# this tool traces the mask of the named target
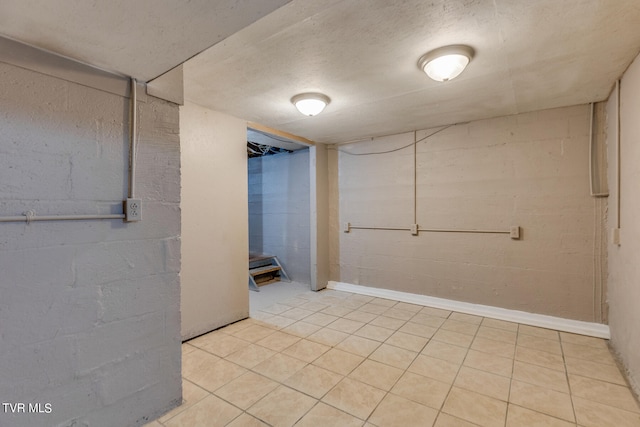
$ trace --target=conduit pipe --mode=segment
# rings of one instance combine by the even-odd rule
[[[76,220],[122,219],[126,218],[124,214],[89,215],[54,215],[38,216],[34,213],[31,214],[27,213],[22,216],[16,216],[0,217],[0,222],[25,222],[29,223],[35,221],[53,221]]]
[[[594,105],[593,101],[590,105],[590,116],[589,139],[589,161],[590,183],[590,195],[593,197],[605,197],[609,196],[609,192],[601,192],[595,193],[594,191],[596,175],[596,172],[594,168],[594,159],[593,157],[596,152],[594,145],[597,143],[594,137],[593,127],[594,125]],[[600,189],[600,185],[598,185],[598,189]]]
[[[602,274],[602,242],[598,232],[601,221],[599,214],[602,210],[600,200],[594,200],[594,205],[593,268],[593,316],[596,321],[602,322],[602,285],[603,281]],[[609,191],[602,191],[601,168],[599,167],[597,147],[597,136],[594,137],[595,107],[594,103],[590,103],[589,150],[590,195],[596,199],[609,196]],[[615,87],[619,87],[618,81]]]
[[[23,222],[30,223],[34,221],[59,221],[82,220],[98,220],[125,219],[125,214],[102,214],[74,215],[49,215],[37,216],[34,210],[30,210],[19,216],[14,216],[0,217],[0,223],[7,222]],[[136,161],[137,139],[136,131],[137,127],[137,80],[131,77],[131,89],[130,138],[129,176],[129,197],[134,199],[135,191],[135,169]]]
[[[418,228],[417,231],[420,232],[440,232],[463,233],[470,233],[493,234],[510,234],[513,232],[510,230],[493,230],[471,229],[438,229],[422,228]],[[378,227],[362,226],[352,225],[348,223],[344,231],[347,232],[352,229],[371,230],[380,230],[403,231],[412,231],[412,228],[396,227]]]
[[[351,229],[373,230],[382,230],[401,231],[411,231],[411,229],[409,228],[395,227],[377,227],[357,226],[349,225],[348,227],[349,231]]]
[[[413,218],[414,224],[417,223],[417,131],[414,131],[413,157]]]
[[[511,234],[511,231],[507,230],[508,231],[498,230],[486,230],[464,229],[428,229],[418,228],[418,231],[433,232],[441,232],[464,233],[472,233],[495,234]]]
[[[417,235],[421,232],[437,232],[460,233],[493,234],[508,234],[513,239],[520,240],[520,226],[512,226],[510,230],[487,230],[465,229],[441,229],[421,228],[416,224],[417,220],[417,145],[418,141],[417,136],[417,131],[414,131],[413,152],[413,211],[414,225],[411,227],[377,227],[352,225],[348,222],[344,223],[344,227],[343,232],[348,233],[351,229],[372,230],[405,231],[410,231],[413,235]],[[345,152],[346,154],[357,155],[385,154],[409,147],[408,145],[388,151],[369,153],[356,154]],[[421,141],[434,135],[454,125],[444,127],[420,140]]]
[[[616,227],[617,229],[621,228],[621,214],[620,210],[621,204],[621,155],[620,151],[621,147],[621,119],[620,115],[621,103],[621,97],[620,80],[616,80],[617,103],[616,114],[616,129],[617,127],[616,136],[616,196],[617,210]]]
[[[137,83],[136,79],[132,77],[131,82],[130,129],[130,145],[129,168],[129,198],[135,198],[135,173],[136,165],[137,143]]]

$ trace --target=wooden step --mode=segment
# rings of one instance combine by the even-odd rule
[[[258,287],[265,285],[281,281],[279,276],[261,276],[261,278],[256,279],[256,283]]]
[[[257,254],[251,253],[249,259],[249,288],[254,291],[259,291],[259,286],[283,280],[289,282],[291,281],[286,272],[275,255]]]
[[[249,270],[250,275],[255,277],[256,276],[269,273],[276,272],[281,270],[281,266],[268,265],[270,266],[265,266],[252,269]]]

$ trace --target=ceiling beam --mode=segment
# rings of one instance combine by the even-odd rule
[[[283,138],[308,146],[314,146],[317,144],[313,141],[300,136],[296,135],[254,122],[247,122],[247,127],[256,131],[265,133]]]

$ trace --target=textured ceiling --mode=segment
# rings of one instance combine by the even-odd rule
[[[149,81],[187,60],[183,68],[186,100],[232,115],[321,142],[339,142],[497,116],[603,100],[640,49],[640,0],[627,0],[203,0],[1,0],[0,5],[0,34],[95,66]],[[425,52],[444,45],[465,43],[473,47],[477,54],[466,71],[456,80],[444,83],[431,82],[417,67],[417,60]],[[320,91],[333,99],[323,114],[309,118],[298,113],[289,101],[294,94],[307,91]]]
[[[134,77],[142,81],[151,80],[262,17],[290,0],[62,0],[0,0],[0,34],[19,41],[110,71]]]
[[[392,1],[351,0],[314,2],[295,0],[185,63],[185,98],[220,111],[302,136],[318,142],[340,142],[458,122],[602,100],[607,97],[614,83],[640,50],[640,2],[636,0],[414,0]],[[476,56],[460,78],[444,83],[431,82],[417,67],[417,60],[424,53],[439,46],[463,43],[476,49]],[[309,118],[298,113],[289,101],[294,94],[318,90],[333,99],[322,115]]]

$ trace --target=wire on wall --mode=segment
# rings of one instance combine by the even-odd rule
[[[337,148],[329,148],[330,150],[334,150],[348,155],[355,156],[360,156],[375,155],[386,154],[396,152],[410,147],[415,146],[419,143],[426,140],[435,135],[449,128],[459,124],[450,124],[452,125],[447,125],[418,140],[415,137],[415,130],[414,133],[414,142],[397,148],[384,151],[376,152],[358,153],[354,153],[344,150]]]
[[[417,144],[449,128],[463,123],[444,126],[420,139],[417,139],[417,131],[414,131],[414,141],[401,147],[396,148],[384,151],[380,151],[363,153],[354,153],[336,148],[329,148],[331,149],[352,156],[362,156],[386,154],[396,152],[413,146],[413,218],[414,224],[410,227],[384,227],[353,225],[348,222],[344,224],[344,232],[349,233],[351,229],[368,230],[409,231],[416,237],[421,232],[450,233],[504,234],[508,235],[515,240],[520,240],[521,236],[521,228],[518,226],[510,226],[509,230],[467,229],[440,229],[419,227],[417,223]]]

